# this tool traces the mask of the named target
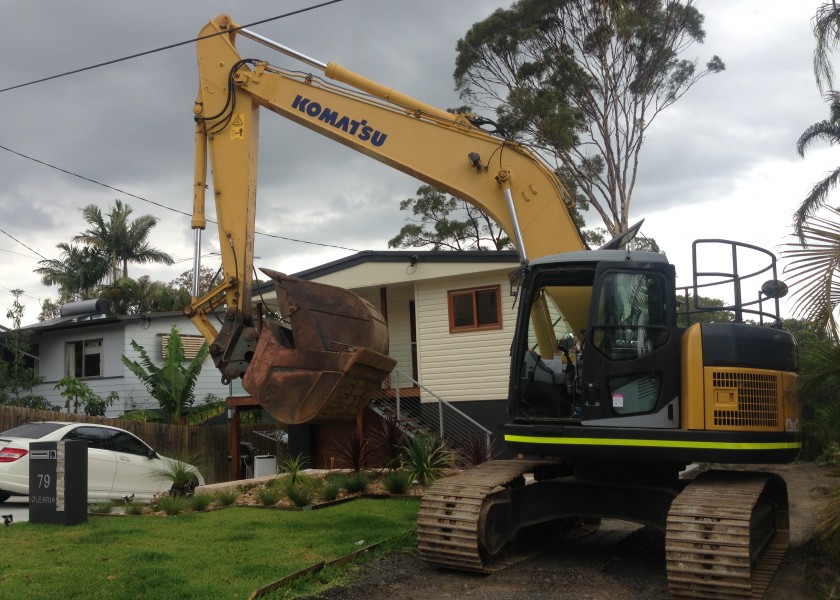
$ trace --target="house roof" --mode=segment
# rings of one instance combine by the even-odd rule
[[[404,265],[408,267],[416,267],[420,265],[452,265],[461,264],[484,265],[490,267],[501,264],[515,266],[519,263],[518,253],[514,250],[492,251],[434,251],[412,250],[378,251],[366,250],[334,261],[292,274],[304,280],[316,280],[343,273],[355,268],[378,264],[383,265]],[[268,293],[274,289],[274,282],[268,281],[254,287],[254,294]]]
[[[410,250],[388,251],[375,251],[367,250],[315,267],[293,274],[303,279],[313,279],[366,263],[402,263],[411,264],[412,259],[419,263],[485,263],[518,262],[518,253],[514,250],[492,251],[424,251]]]
[[[144,320],[161,319],[183,318],[184,314],[180,311],[152,313],[138,315],[128,315],[106,316],[99,314],[83,314],[69,315],[25,326],[20,329],[36,333],[43,333],[51,331],[99,326],[119,323],[126,324],[136,323]]]

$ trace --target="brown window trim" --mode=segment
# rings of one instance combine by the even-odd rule
[[[503,325],[502,321],[501,298],[501,287],[498,285],[481,286],[447,291],[448,316],[449,320],[449,329],[450,333],[472,332],[479,331],[502,329]],[[496,322],[483,325],[477,325],[476,293],[485,291],[494,291],[496,300]],[[460,296],[472,293],[473,305],[473,324],[469,326],[455,326],[455,313],[452,299],[456,296]]]

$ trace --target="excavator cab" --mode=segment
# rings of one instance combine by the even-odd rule
[[[360,413],[372,394],[393,369],[397,361],[388,356],[388,331],[384,318],[372,305],[354,293],[344,289],[307,281],[270,270],[262,269],[274,282],[279,303],[280,322],[264,320],[252,357],[243,377],[243,386],[274,418],[283,423],[294,424],[352,420]]]

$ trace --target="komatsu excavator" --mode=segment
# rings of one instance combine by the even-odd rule
[[[787,288],[776,279],[775,257],[757,247],[724,240],[695,241],[695,271],[691,294],[675,289],[675,271],[663,254],[626,249],[635,229],[596,250],[587,249],[570,215],[571,198],[551,169],[527,147],[481,128],[489,123],[478,116],[445,112],[331,63],[325,64],[237,26],[228,15],[219,15],[201,30],[197,45],[200,82],[195,108],[196,171],[193,221],[197,262],[205,214],[206,165],[209,152],[224,273],[222,284],[192,302],[186,313],[211,344],[211,354],[225,381],[242,376],[245,389],[276,419],[287,424],[354,419],[395,363],[388,355],[387,323],[373,307],[351,292],[264,270],[276,282],[280,319],[265,318],[251,307],[259,114],[262,107],[465,200],[489,214],[516,243],[522,265],[512,278],[518,292],[518,317],[513,336],[505,443],[519,459],[495,460],[434,484],[422,500],[417,527],[420,555],[431,564],[486,573],[514,563],[516,543],[535,531],[584,531],[605,517],[651,525],[665,532],[668,581],[673,597],[761,597],[788,545],[788,499],[784,479],[746,466],[794,461],[800,449],[800,407],[795,391],[799,363],[794,339],[780,328],[778,300]],[[716,284],[731,288],[731,304],[714,310],[731,316],[731,322],[690,323],[700,295]],[[293,58],[320,74],[277,68],[262,60],[242,59],[235,45],[242,36]],[[724,247],[729,266],[698,271],[697,253],[706,246]],[[735,465],[725,470],[685,469],[694,463]],[[218,331],[211,318],[225,307]]]

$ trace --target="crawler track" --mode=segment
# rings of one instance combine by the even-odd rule
[[[545,463],[545,461],[503,460],[487,462],[458,475],[437,481],[424,496],[421,502],[417,524],[418,548],[422,559],[429,563],[449,568],[484,573],[494,572],[524,559],[527,555],[514,555],[506,553],[495,557],[486,557],[481,547],[481,525],[482,507],[486,498],[496,491],[519,480],[524,474]]]
[[[736,472],[709,472],[691,484],[674,500],[669,513],[666,534],[666,558],[669,586],[673,598],[713,598],[717,599],[742,598],[762,598],[786,551],[789,539],[788,504],[785,483],[773,474]]]

